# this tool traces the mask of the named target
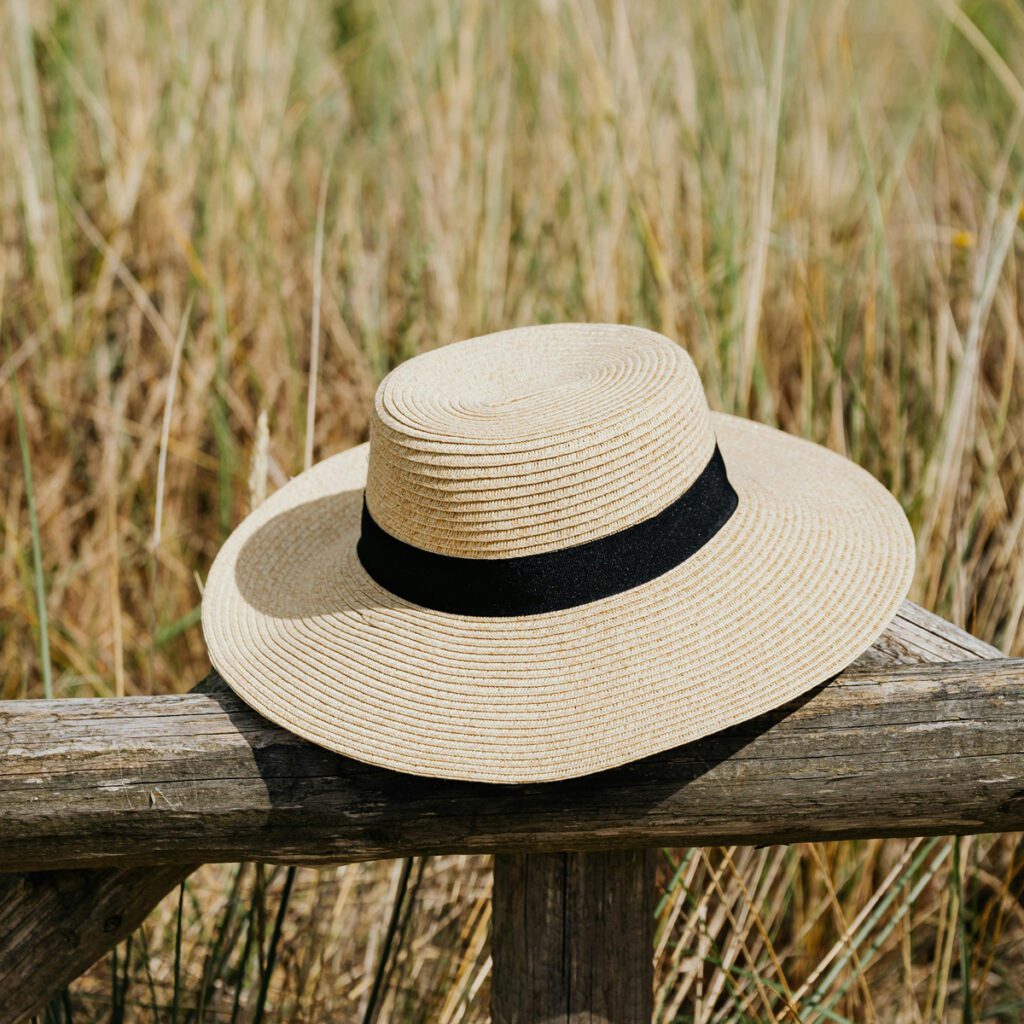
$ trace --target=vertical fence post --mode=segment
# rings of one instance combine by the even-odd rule
[[[496,1024],[650,1024],[653,1006],[653,941],[656,861],[654,850],[494,855],[492,1016]]]

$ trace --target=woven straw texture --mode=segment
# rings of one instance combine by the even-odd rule
[[[610,768],[703,736],[781,705],[841,670],[884,629],[911,585],[914,539],[898,502],[868,473],[827,449],[745,420],[709,412],[696,370],[681,348],[654,332],[614,325],[555,325],[512,330],[449,346],[412,359],[388,376],[377,391],[370,443],[324,460],[280,489],[238,527],[215,559],[203,596],[203,627],[213,663],[236,692],[263,715],[315,743],[373,764],[422,775],[502,783],[564,779]],[[712,540],[682,564],[638,588],[573,608],[537,615],[492,618],[446,614],[412,604],[382,589],[365,573],[355,554],[363,493],[378,524],[402,540],[434,552],[480,558],[539,553],[608,535],[661,511],[698,477],[718,440],[739,508]]]

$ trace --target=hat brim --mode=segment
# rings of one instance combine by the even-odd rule
[[[834,675],[870,645],[890,621],[912,583],[915,541],[899,503],[868,472],[825,448],[746,420],[714,413],[712,421],[740,506],[714,538],[685,562],[643,586],[583,606],[522,617],[473,617],[437,612],[394,597],[366,574],[355,554],[369,447],[363,445],[327,459],[288,483],[245,519],[219,551],[204,589],[202,623],[212,662],[235,693],[269,720],[323,747],[386,768],[425,776],[503,783],[561,780],[606,769],[685,743],[778,707]]]

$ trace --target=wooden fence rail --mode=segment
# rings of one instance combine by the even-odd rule
[[[16,873],[0,877],[0,1022],[30,1013],[131,929],[147,910],[199,863],[232,860],[327,863],[446,852],[497,852],[494,1004],[496,1021],[582,1020],[641,1021],[650,1010],[635,994],[651,984],[644,892],[651,884],[648,857],[627,851],[663,845],[765,844],[843,838],[1011,831],[1024,828],[1024,665],[908,602],[876,645],[836,679],[770,715],[623,768],[566,783],[500,786],[420,779],[376,769],[323,751],[268,723],[241,703],[214,674],[189,695],[100,700],[15,701],[0,706],[0,871]],[[593,990],[596,962],[609,951],[601,936],[618,936],[616,984]],[[635,921],[630,942],[622,937],[625,918]],[[545,934],[558,962],[542,956]]]

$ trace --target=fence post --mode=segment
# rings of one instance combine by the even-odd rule
[[[638,850],[494,855],[492,1013],[494,1024],[650,1024],[653,1006],[653,946],[656,850]]]

